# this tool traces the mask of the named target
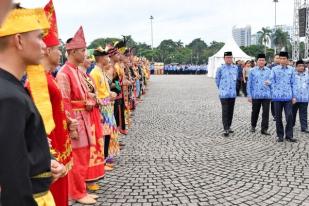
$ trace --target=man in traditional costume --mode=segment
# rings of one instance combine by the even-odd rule
[[[103,117],[103,122],[104,144],[104,156],[106,160],[110,156],[114,156],[119,154],[118,131],[114,115],[113,105],[113,101],[117,94],[110,91],[109,79],[106,72],[110,69],[111,66],[107,51],[99,47],[94,52],[95,59],[96,61],[96,65],[90,74],[96,86],[97,90],[97,97],[99,101],[100,105],[100,110]],[[107,171],[112,170],[112,165],[108,163],[105,167]]]
[[[65,110],[68,112],[69,118],[77,119],[78,123],[77,131],[78,135],[72,139],[73,157],[73,169],[68,173],[69,183],[69,198],[83,204],[92,204],[96,203],[95,196],[88,194],[86,188],[86,180],[88,175],[88,171],[90,158],[90,146],[96,144],[95,131],[95,125],[92,124],[91,117],[91,112],[95,104],[89,96],[87,84],[84,78],[84,73],[77,67],[83,63],[86,56],[86,44],[82,27],[80,27],[75,36],[67,41],[66,48],[68,56],[68,60],[58,73],[56,78],[63,96]]]
[[[87,54],[87,58],[85,58],[84,63],[79,66],[79,68],[83,74],[83,76],[87,84],[89,100],[93,101],[94,107],[90,112],[91,118],[91,124],[94,125],[96,143],[90,145],[90,158],[87,178],[86,179],[87,185],[87,189],[91,191],[95,191],[100,189],[100,186],[95,182],[104,177],[105,173],[104,166],[103,143],[103,136],[102,117],[100,113],[98,101],[96,95],[96,87],[92,78],[86,73],[88,68],[91,66],[91,60]]]
[[[78,121],[66,118],[61,92],[52,74],[59,64],[61,56],[59,48],[60,43],[58,39],[58,33],[56,15],[52,0],[50,0],[44,9],[47,17],[51,26],[48,33],[43,40],[47,47],[42,61],[42,65],[45,71],[49,97],[52,108],[52,112],[50,115],[54,122],[55,127],[50,131],[46,131],[50,140],[51,152],[56,159],[65,166],[66,171],[64,175],[51,185],[51,191],[55,201],[56,206],[68,206],[68,179],[67,174],[72,166],[72,160],[71,162],[72,152],[71,141],[68,129],[73,131],[73,137]],[[44,104],[49,101],[39,102],[35,95],[32,95],[37,106],[41,108],[39,105]],[[29,83],[30,88],[36,83],[33,81]],[[42,115],[45,111],[39,110]],[[31,89],[32,93],[36,92]],[[39,91],[40,94],[43,91]]]
[[[20,81],[25,71],[29,72],[31,76],[35,76],[37,66],[27,67],[30,65],[38,65],[43,56],[43,52],[45,45],[42,39],[43,35],[43,31],[49,28],[48,20],[43,9],[13,9],[8,16],[0,29],[0,125],[0,164],[1,162],[0,174],[1,202],[3,206],[9,205],[42,206],[55,206],[54,201],[49,189],[52,179],[57,180],[63,173],[64,168],[56,161],[51,159],[48,142],[46,136],[46,129],[53,128],[52,121],[44,126],[43,121],[27,90],[23,86]]]
[[[110,46],[106,49],[108,49],[109,56],[111,60],[111,63],[114,68],[114,73],[113,84],[111,90],[116,93],[117,93],[117,96],[115,100],[114,109],[114,113],[116,120],[117,125],[120,133],[126,135],[128,134],[128,130],[126,129],[125,120],[125,107],[123,95],[122,86],[121,88],[124,78],[124,70],[120,65],[119,60],[120,62],[120,56],[118,51],[116,47]]]

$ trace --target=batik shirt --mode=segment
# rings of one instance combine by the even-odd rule
[[[297,102],[308,102],[309,100],[309,76],[308,71],[304,71],[306,72],[296,72],[295,78],[296,82],[296,98]]]
[[[224,64],[219,68],[218,69],[216,73],[216,84],[219,90],[219,96],[221,99],[228,98],[235,98],[236,96],[236,82],[238,75],[238,67],[234,65],[228,65]]]
[[[265,67],[261,68],[257,67],[255,67],[251,69],[249,73],[247,85],[247,89],[248,97],[254,99],[271,99],[271,88],[270,86],[265,84],[265,81],[270,81],[271,74],[271,70],[269,68]]]
[[[293,67],[288,66],[283,68],[281,65],[272,68],[271,73],[271,81],[272,97],[273,101],[288,101],[295,97],[296,93],[296,92],[295,71]]]

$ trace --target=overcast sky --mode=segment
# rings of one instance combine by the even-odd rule
[[[275,12],[273,0],[184,0],[113,0],[53,0],[57,14],[58,24],[60,37],[65,40],[74,35],[79,26],[83,25],[87,42],[88,43],[97,38],[102,37],[121,37],[121,35],[131,35],[135,41],[151,44],[150,19],[151,14],[154,18],[153,24],[154,30],[154,46],[157,46],[163,39],[172,39],[176,41],[180,40],[186,44],[190,43],[194,38],[201,38],[208,43],[212,41],[224,41],[231,37],[231,32],[233,25],[238,25],[243,26],[248,24],[252,26],[252,34],[258,31],[265,26],[273,26],[275,22]],[[277,7],[277,24],[282,24],[293,25],[293,0],[279,0]],[[42,7],[49,1],[47,0],[19,0],[25,8]]]

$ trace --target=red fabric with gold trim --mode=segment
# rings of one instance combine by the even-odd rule
[[[53,76],[49,73],[47,74],[48,88],[52,105],[53,112],[53,116],[55,123],[56,126],[49,136],[51,140],[51,144],[56,153],[55,157],[58,161],[67,166],[70,167],[72,155],[71,139],[70,139],[67,126],[67,120],[62,99],[62,95]]]
[[[67,43],[65,47],[66,47],[67,50],[76,49],[80,49],[88,47],[86,45],[86,41],[84,36],[84,32],[82,26],[80,26],[80,28],[78,30],[75,34],[70,43]]]
[[[45,36],[43,40],[45,43],[47,47],[59,46],[58,32],[57,22],[55,10],[52,0],[49,1],[49,2],[44,8],[46,15],[50,24],[50,28],[47,35]]]

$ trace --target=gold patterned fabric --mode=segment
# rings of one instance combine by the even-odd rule
[[[9,14],[0,28],[0,37],[2,37],[20,33],[23,33],[38,30],[43,30],[47,32],[50,26],[44,10],[40,8],[36,9],[13,9]]]
[[[31,65],[33,66],[28,66],[26,70],[27,74],[32,97],[36,106],[38,109],[42,117],[44,124],[46,132],[48,136],[55,127],[55,123],[54,123],[52,107],[50,100],[49,92],[48,90],[47,79],[45,74],[45,70],[42,65]]]

